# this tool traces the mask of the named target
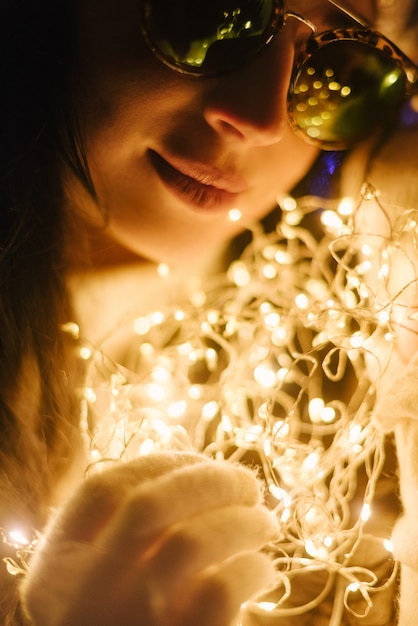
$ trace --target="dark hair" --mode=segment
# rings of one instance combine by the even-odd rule
[[[52,483],[68,468],[77,436],[77,405],[74,391],[77,387],[77,370],[73,347],[60,328],[73,317],[66,290],[66,256],[64,236],[69,224],[63,200],[62,166],[66,159],[88,189],[89,179],[76,126],[69,123],[73,118],[69,84],[71,50],[69,37],[71,20],[65,0],[14,0],[10,2],[3,1],[0,10],[0,388],[0,527],[9,528],[13,524],[29,529],[42,527],[51,501]],[[10,588],[11,578],[0,561],[0,621],[3,625],[20,623],[16,594]]]

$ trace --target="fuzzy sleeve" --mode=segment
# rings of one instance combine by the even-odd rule
[[[401,368],[379,400],[374,411],[373,420],[377,428],[386,432],[393,431],[395,436],[399,469],[400,492],[403,509],[403,513],[396,523],[392,537],[395,557],[401,562],[401,585],[399,626],[416,626],[418,622],[418,354],[406,366]]]

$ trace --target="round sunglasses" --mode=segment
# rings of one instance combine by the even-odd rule
[[[344,23],[349,19],[353,25],[317,33],[315,26],[307,19],[296,13],[286,10],[284,0],[144,0],[141,4],[141,23],[143,36],[154,54],[162,63],[178,73],[198,77],[214,77],[230,72],[249,61],[270,43],[289,18],[296,18],[313,31],[301,50],[297,53],[288,94],[288,117],[292,129],[305,140],[324,149],[337,150],[346,149],[361,141],[392,119],[405,99],[417,92],[418,69],[393,43],[335,0],[327,0],[344,14]]]

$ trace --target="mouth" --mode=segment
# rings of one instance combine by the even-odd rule
[[[156,152],[150,149],[148,152],[150,160],[157,174],[166,188],[178,198],[188,205],[201,210],[229,210],[234,206],[237,196],[247,188],[244,182],[239,176],[225,174],[211,167],[192,164],[184,160],[170,157],[164,158]]]

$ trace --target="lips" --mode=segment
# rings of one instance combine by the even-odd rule
[[[165,187],[179,199],[190,206],[201,210],[228,209],[232,208],[238,195],[247,189],[243,179],[235,175],[226,174],[210,166],[195,164],[185,160],[170,156],[165,158],[153,150],[149,150],[149,158],[155,170]]]

